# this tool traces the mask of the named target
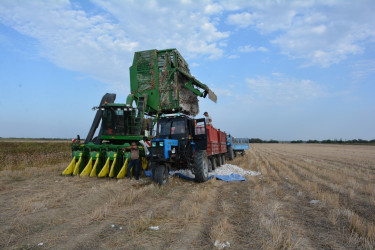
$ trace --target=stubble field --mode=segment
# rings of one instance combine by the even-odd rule
[[[0,142],[0,239],[0,249],[29,248],[79,249],[111,248],[166,249],[210,249],[228,247],[235,249],[330,249],[354,248],[374,249],[375,240],[375,146],[284,144],[253,144],[245,156],[237,158],[230,163],[245,169],[261,172],[261,176],[248,177],[246,182],[225,182],[213,179],[200,184],[172,177],[168,186],[160,188],[143,176],[140,181],[71,177],[64,177],[60,175],[71,159],[69,142]]]

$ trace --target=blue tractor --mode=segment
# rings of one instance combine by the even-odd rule
[[[245,150],[248,150],[249,148],[249,139],[247,138],[235,138],[229,134],[227,134],[227,144],[228,156],[229,160],[233,160],[236,156],[237,158],[237,154],[245,155]]]
[[[152,139],[151,144],[151,152],[150,157],[153,180],[160,185],[166,185],[168,182],[169,172],[172,168],[174,170],[185,169],[190,169],[195,176],[195,181],[200,182],[204,182],[208,180],[209,161],[208,160],[206,151],[207,147],[207,136],[205,119],[195,119],[188,115],[178,113],[176,114],[162,115],[158,120],[156,130],[156,138]]]

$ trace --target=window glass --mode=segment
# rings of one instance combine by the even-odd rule
[[[117,110],[117,108],[106,108],[103,113],[102,119],[103,135],[107,135],[116,136],[116,135],[121,136],[125,135],[125,126],[124,111],[122,110]]]
[[[206,133],[205,128],[205,124],[202,120],[201,122],[197,122],[195,128],[195,135],[201,135]]]

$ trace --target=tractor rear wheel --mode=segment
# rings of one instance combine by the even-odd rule
[[[194,158],[194,167],[195,181],[198,182],[204,182],[208,180],[208,168],[209,166],[208,161],[207,154],[205,150],[200,150],[196,152]]]
[[[154,180],[157,184],[162,185],[164,186],[168,184],[169,177],[168,168],[164,165],[158,165],[160,166],[155,166],[154,174],[155,174],[153,178],[154,178]]]
[[[230,147],[229,145],[228,150],[228,156],[229,160],[233,160],[234,158],[234,153],[231,145]]]

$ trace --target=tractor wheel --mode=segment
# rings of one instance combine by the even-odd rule
[[[152,176],[152,178],[155,182],[155,172],[156,166],[154,166],[156,165],[152,166],[151,170]]]
[[[225,163],[225,155],[223,153],[221,156],[222,161],[222,165],[226,164]]]
[[[194,160],[195,165],[194,166],[195,181],[198,182],[204,182],[208,180],[208,168],[209,166],[208,161],[207,154],[205,150],[200,150],[195,153]]]
[[[210,161],[212,166],[212,168],[214,171],[217,167],[217,165],[215,157],[212,157]]]
[[[153,178],[154,178],[154,180],[157,184],[162,185],[164,186],[168,184],[169,177],[168,168],[164,165],[158,165],[160,166],[155,166],[153,169],[153,171],[155,174]]]
[[[228,157],[230,161],[234,159],[234,152],[231,145],[230,147],[229,145],[228,150]]]

